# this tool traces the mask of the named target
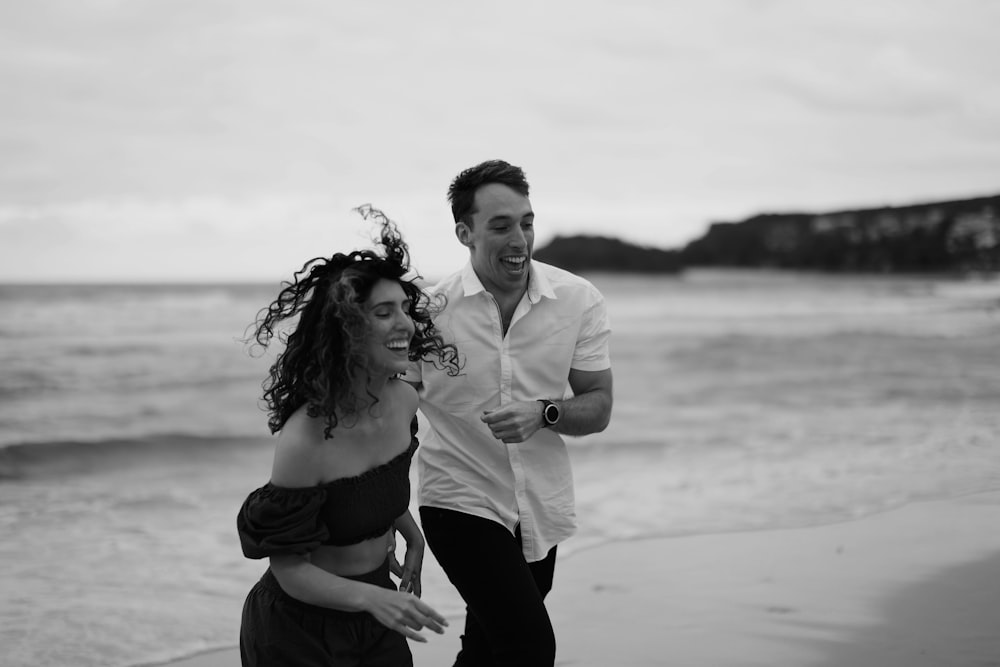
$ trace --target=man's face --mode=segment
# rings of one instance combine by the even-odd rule
[[[471,226],[463,222],[456,223],[456,234],[461,242],[470,249],[472,266],[485,288],[493,294],[506,293],[510,294],[522,292],[526,287],[534,237],[533,222],[534,216],[529,199],[507,186],[499,184],[488,184],[478,189],[475,196],[475,212],[472,216]]]

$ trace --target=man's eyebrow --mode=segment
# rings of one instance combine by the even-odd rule
[[[487,220],[487,224],[498,222],[510,222],[515,220],[534,219],[534,214],[532,210],[517,218],[517,216],[502,214],[493,217]]]

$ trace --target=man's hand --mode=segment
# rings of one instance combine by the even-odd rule
[[[505,443],[518,443],[523,442],[529,438],[543,426],[544,421],[542,416],[543,404],[538,401],[521,401],[511,403],[491,411],[485,411],[481,417],[482,421],[488,425],[494,437]]]

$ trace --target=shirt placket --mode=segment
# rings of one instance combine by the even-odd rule
[[[521,455],[521,450],[517,443],[505,443],[509,462],[513,473],[514,487],[515,512],[521,525],[522,545],[525,553],[533,552],[534,543],[530,515],[527,511],[529,506],[526,490],[526,470]],[[510,349],[515,327],[517,320],[524,316],[529,306],[525,299],[517,308],[505,337],[503,333],[499,308],[494,301],[495,311],[494,332],[499,341],[500,361],[500,385],[501,405],[506,405],[513,401],[513,367]]]

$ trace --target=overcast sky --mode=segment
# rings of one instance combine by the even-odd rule
[[[665,1],[515,0],[505,2],[242,0],[0,0],[0,281],[119,280],[268,280],[284,278],[310,257],[364,245],[370,233],[351,208],[370,201],[399,222],[423,275],[437,277],[465,262],[466,252],[454,238],[445,193],[450,179],[464,167],[496,156],[523,166],[531,183],[538,245],[559,233],[601,233],[648,245],[678,247],[702,234],[711,221],[736,220],[763,211],[830,210],[1000,193],[1000,3],[990,0],[717,0]]]

